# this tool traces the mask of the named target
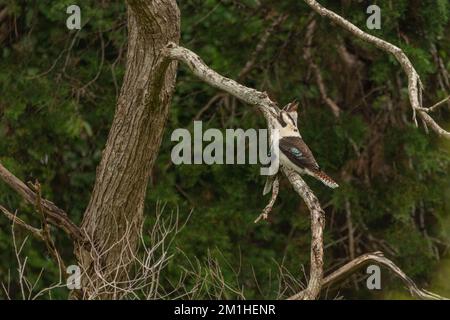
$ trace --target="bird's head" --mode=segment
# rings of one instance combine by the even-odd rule
[[[289,112],[282,110],[280,113],[279,121],[281,128],[280,127],[280,132],[282,136],[290,136],[299,135],[295,120]]]
[[[282,135],[286,136],[289,135],[298,135],[297,120],[296,122],[297,116],[297,111],[298,103],[296,102],[292,102],[287,105],[280,111],[280,115],[279,116],[278,121],[281,127]]]
[[[295,114],[297,113],[298,105],[299,103],[295,100],[283,107],[283,110],[288,112],[289,113],[293,114],[294,112]]]

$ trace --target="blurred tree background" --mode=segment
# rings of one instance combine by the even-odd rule
[[[200,55],[206,63],[221,74],[268,93],[282,105],[296,98],[300,101],[299,128],[323,169],[336,179],[341,187],[333,191],[306,177],[326,211],[325,266],[329,273],[354,256],[370,251],[381,250],[422,286],[443,295],[450,296],[450,264],[448,251],[450,243],[450,215],[449,142],[414,126],[407,94],[407,78],[394,58],[359,40],[312,12],[301,0],[181,0],[182,44]],[[67,6],[74,4],[74,0],[0,0],[0,163],[27,182],[39,178],[45,196],[67,211],[76,222],[80,221],[92,190],[97,165],[107,137],[123,75],[127,41],[125,1],[84,0],[78,4],[82,11],[82,30],[69,31],[65,26]],[[309,212],[285,180],[281,181],[281,192],[269,223],[253,224],[254,220],[269,199],[262,196],[264,177],[259,176],[259,165],[173,165],[170,159],[172,131],[177,128],[193,129],[193,119],[202,119],[205,128],[265,128],[265,121],[254,110],[202,83],[181,66],[163,144],[152,177],[146,204],[147,219],[144,231],[152,228],[157,208],[164,207],[164,213],[178,212],[181,220],[189,219],[171,247],[174,256],[163,273],[163,285],[169,290],[184,271],[194,268],[207,284],[200,289],[199,297],[237,298],[239,290],[248,298],[276,298],[286,296],[298,288],[298,280],[304,281],[304,268],[308,271],[310,248]],[[446,0],[328,1],[320,2],[367,31],[401,47],[412,60],[424,83],[424,105],[429,106],[450,94],[450,3]],[[372,299],[408,297],[401,283],[384,270],[381,291],[369,291],[365,286],[363,271],[322,296]],[[21,254],[27,257],[27,275],[31,280],[40,278],[38,290],[58,280],[58,271],[42,243],[29,238]],[[10,298],[20,298],[20,290],[16,282],[17,268],[9,219],[0,216],[0,282],[10,285]],[[0,203],[35,225],[40,225],[32,208],[0,182]],[[381,7],[381,30],[366,30],[366,8],[373,3]],[[73,261],[71,243],[60,233],[54,231],[57,245],[69,265]],[[450,103],[439,109],[438,121],[447,127]],[[338,118],[324,100],[325,94],[340,108]],[[68,290],[60,289],[43,298],[66,298]],[[215,284],[216,277],[222,277],[228,285],[219,289]],[[16,227],[17,241],[28,235]],[[195,279],[187,276],[185,286],[193,286]],[[2,289],[0,297],[7,298]]]

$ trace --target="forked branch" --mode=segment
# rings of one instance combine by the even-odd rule
[[[196,54],[189,50],[171,42],[166,48],[164,53],[166,57],[177,60],[186,64],[191,71],[199,78],[210,85],[224,91],[249,104],[258,107],[265,117],[271,128],[279,111],[278,105],[268,97],[267,93],[258,91],[244,86],[233,80],[224,77],[207,66]],[[316,299],[320,293],[323,274],[323,239],[324,213],[317,198],[298,173],[287,169],[283,169],[284,174],[286,175],[296,191],[303,199],[309,208],[311,215],[312,236],[311,247],[311,269],[309,283],[304,292],[304,299]],[[271,201],[268,206],[270,209],[278,192],[277,188],[274,189]]]
[[[44,242],[49,253],[58,265],[59,269],[60,275],[66,275],[66,268],[63,260],[58,251],[52,238],[50,228],[48,225],[48,218],[47,213],[44,209],[43,204],[43,200],[41,196],[41,186],[37,180],[34,184],[30,184],[35,191],[36,197],[35,209],[39,213],[41,221],[41,228],[39,229],[32,226],[21,219],[17,215],[17,210],[15,214],[13,214],[4,207],[0,205],[0,210],[8,219],[12,221],[13,225],[17,225],[21,227],[25,230],[29,232],[36,238]]]
[[[370,263],[377,263],[387,268],[402,280],[408,289],[412,296],[414,296],[420,299],[435,300],[447,300],[446,298],[422,289],[419,289],[412,279],[407,276],[403,271],[390,260],[385,257],[382,252],[374,252],[370,253],[364,254],[346,264],[323,279],[322,284],[323,288],[329,287],[334,284],[348,277],[352,274]],[[299,299],[303,298],[303,293],[301,292],[289,298],[291,300]]]
[[[50,201],[41,198],[42,209],[46,216],[49,223],[64,230],[74,241],[82,241],[82,234],[78,226],[73,223],[65,212]],[[9,171],[0,163],[0,179],[2,180],[20,195],[25,200],[32,205],[36,205],[38,198],[37,194],[32,190],[28,186]]]
[[[324,252],[323,243],[323,232],[325,224],[325,215],[319,201],[313,192],[301,177],[295,172],[287,168],[283,168],[283,172],[289,180],[295,190],[304,201],[310,211],[311,223],[311,246],[310,259],[311,263],[310,270],[310,276],[307,288],[301,292],[301,299],[308,300],[317,299],[322,289],[323,267],[323,256]]]
[[[4,207],[0,205],[0,211],[14,224],[19,226],[25,230],[29,232],[36,238],[39,240],[44,241],[44,238],[42,230],[34,227],[28,224],[17,216],[17,212],[13,214],[8,210]]]
[[[393,269],[394,264],[387,259],[383,258],[379,255],[366,255],[354,260],[337,271],[325,279],[323,277],[323,233],[325,222],[324,212],[321,207],[318,199],[299,174],[286,168],[281,168],[295,190],[305,202],[310,212],[311,218],[311,261],[309,281],[306,289],[292,297],[294,299],[317,299],[323,287],[330,284],[335,281],[338,277],[346,275],[354,270],[367,260],[376,260]],[[269,129],[273,128],[274,119],[279,113],[279,109],[277,103],[271,100],[265,92],[261,92],[244,86],[233,80],[224,77],[207,66],[196,54],[189,50],[170,42],[163,51],[163,55],[168,59],[172,59],[182,62],[200,79],[212,86],[228,93],[248,104],[255,106],[263,113],[269,125]],[[396,273],[406,279],[412,293],[421,298],[440,297],[416,288],[418,287],[397,267],[395,267]],[[278,193],[278,184],[273,190],[271,201],[266,208],[271,209]]]
[[[355,36],[363,40],[372,44],[386,52],[391,54],[395,57],[402,67],[408,78],[408,92],[409,98],[413,112],[413,120],[417,127],[417,120],[416,115],[418,114],[426,126],[431,127],[437,134],[450,140],[450,133],[437,124],[433,118],[428,114],[434,110],[435,106],[428,108],[424,108],[422,105],[422,92],[423,88],[418,74],[407,55],[403,51],[402,49],[384,40],[369,34],[360,29],[349,21],[330,10],[324,7],[314,0],[305,0],[306,3],[315,11],[322,16],[326,17],[348,31]]]

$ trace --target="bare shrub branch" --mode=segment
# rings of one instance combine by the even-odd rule
[[[19,245],[16,235],[15,229],[16,223],[19,221],[17,217],[12,219],[11,229],[13,248],[17,266],[17,283],[20,289],[21,298],[24,300],[34,300],[40,298],[46,293],[50,294],[52,290],[63,287],[66,285],[63,281],[63,274],[59,268],[59,281],[39,291],[37,291],[38,286],[42,278],[45,269],[42,269],[34,281],[29,280],[26,273],[28,266],[28,257],[23,257],[23,250],[28,239],[27,236]],[[2,288],[7,298],[10,299],[11,278],[9,275],[7,286],[2,281]],[[28,230],[29,225],[26,224],[21,226]]]
[[[147,235],[140,229],[140,254],[133,254],[131,259],[128,255],[130,244],[130,232],[134,232],[134,228],[128,223],[120,239],[107,248],[95,246],[91,243],[92,248],[90,260],[94,261],[93,266],[93,272],[85,272],[88,270],[82,270],[83,281],[89,284],[88,289],[83,292],[83,299],[101,299],[106,296],[116,299],[160,299],[167,295],[161,285],[161,274],[172,257],[169,251],[176,236],[184,227],[187,221],[181,222],[178,212],[169,214],[164,213],[165,207],[157,204],[155,221],[153,227]],[[121,253],[113,266],[102,266],[103,257],[118,247],[122,248]],[[120,271],[125,269],[129,270],[124,279]],[[88,239],[89,243],[94,240]],[[95,275],[90,278],[90,274]]]

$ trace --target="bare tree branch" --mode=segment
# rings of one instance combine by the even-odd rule
[[[33,236],[39,240],[44,242],[48,251],[50,255],[54,260],[57,264],[59,269],[59,281],[57,287],[62,283],[62,278],[67,279],[66,267],[64,262],[55,245],[50,233],[50,229],[47,224],[47,220],[45,211],[43,211],[41,194],[39,182],[36,182],[35,186],[38,194],[36,204],[36,208],[40,214],[42,218],[42,228],[40,229],[34,227],[25,222],[21,219],[17,217],[17,212],[13,214],[7,210],[7,209],[0,205],[0,209],[7,218],[12,221],[12,230],[14,243],[15,243],[14,226],[15,225],[22,227],[26,231],[30,232]],[[81,290],[74,290],[73,293],[74,296],[81,297]],[[23,275],[23,269],[20,272],[20,277],[19,281],[22,281]],[[19,258],[16,246],[15,245],[16,253],[16,258],[19,259]],[[31,295],[32,288],[30,288],[30,293]],[[49,290],[53,289],[53,287],[50,287]]]
[[[224,77],[208,67],[196,54],[189,50],[173,43],[169,43],[163,53],[167,57],[177,60],[186,64],[191,71],[199,78],[210,85],[224,91],[249,104],[258,107],[265,117],[269,126],[269,130],[274,127],[275,118],[279,113],[278,105],[269,98],[267,93],[258,91],[244,86],[233,80]],[[288,169],[282,168],[285,174],[297,192],[303,199],[307,205],[311,213],[312,238],[311,245],[311,268],[308,286],[304,291],[304,299],[315,299],[320,292],[323,273],[323,239],[324,213],[317,198],[298,173]]]
[[[41,230],[32,226],[28,224],[18,217],[17,216],[17,210],[15,214],[14,214],[10,212],[4,207],[0,205],[0,211],[2,211],[5,216],[15,224],[23,228],[27,231],[29,232],[38,239],[42,241],[44,241],[44,237]]]
[[[269,26],[263,33],[260,38],[256,46],[249,59],[239,73],[237,77],[237,81],[242,82],[245,78],[252,70],[257,62],[257,58],[265,48],[270,38],[273,34],[279,25],[283,23],[289,15],[280,14],[282,15],[277,15]],[[218,93],[211,98],[199,111],[194,118],[194,120],[198,120],[209,108],[216,104],[226,101],[229,96],[228,94]]]
[[[402,49],[386,41],[365,32],[344,18],[322,6],[316,0],[304,0],[312,9],[322,16],[326,17],[351,33],[355,36],[365,41],[373,44],[384,51],[392,54],[401,65],[408,78],[408,90],[409,98],[413,111],[413,120],[418,127],[416,116],[418,114],[424,123],[433,129],[437,134],[450,140],[450,133],[440,127],[428,113],[433,110],[422,107],[422,85],[418,74],[411,62]]]
[[[266,46],[269,39],[274,32],[278,26],[284,22],[288,16],[284,14],[279,14],[273,21],[269,26],[264,32],[258,42],[255,49],[251,55],[250,59],[246,63],[244,67],[240,72],[237,78],[238,81],[241,81],[253,68],[256,62],[258,57],[263,50]]]
[[[172,42],[167,45],[164,53],[168,58],[185,63],[192,72],[199,78],[210,85],[216,88],[226,92],[234,96],[240,100],[253,106],[257,106],[263,113],[268,120],[273,120],[273,116],[278,114],[279,109],[276,103],[271,100],[266,92],[260,92],[254,89],[242,85],[231,79],[224,77],[208,67],[201,59],[198,55],[187,49],[179,46]]]
[[[66,213],[55,205],[50,201],[42,199],[42,210],[48,215],[47,219],[51,224],[64,230],[73,240],[82,241],[83,237],[79,228],[71,221]],[[38,198],[35,192],[31,190],[28,186],[10,172],[0,163],[0,178],[28,202],[33,205],[35,205]]]
[[[335,101],[328,96],[326,87],[320,69],[314,61],[311,49],[313,41],[313,37],[316,26],[316,20],[314,19],[308,24],[305,38],[305,47],[303,56],[305,60],[309,63],[313,71],[316,81],[322,100],[326,103],[333,113],[335,117],[339,117],[341,110]]]
[[[354,266],[358,266],[364,261],[371,259],[376,259],[396,272],[396,274],[408,280],[409,288],[416,296],[425,298],[438,297],[438,296],[428,292],[422,291],[413,286],[413,282],[397,267],[393,268],[394,264],[387,259],[379,256],[367,255],[355,259],[351,262],[340,269],[334,275],[323,279],[323,233],[325,222],[324,212],[320,204],[318,199],[299,174],[287,168],[282,167],[282,171],[288,179],[295,190],[305,202],[310,212],[311,218],[311,259],[310,274],[307,288],[291,298],[294,299],[317,299],[324,285],[330,285],[338,275],[349,273],[344,271],[351,267],[350,270],[354,270]],[[244,86],[233,80],[224,77],[208,67],[196,54],[189,50],[170,42],[162,52],[169,59],[173,59],[185,63],[190,70],[199,78],[210,85],[224,91],[249,104],[257,107],[264,115],[268,123],[269,129],[272,129],[275,119],[279,113],[278,105],[268,97],[267,93],[258,91]],[[276,198],[277,190],[273,190],[272,196],[271,200],[266,208],[271,208]]]
[[[294,188],[294,189],[302,198],[310,211],[311,219],[311,257],[310,276],[307,288],[300,293],[300,299],[308,300],[315,299],[319,296],[322,287],[323,269],[323,231],[325,223],[325,217],[324,212],[320,205],[319,201],[313,192],[300,176],[295,172],[287,168],[283,168],[284,173]]]
[[[446,102],[450,100],[450,95],[448,96],[435,104],[434,105],[430,107],[426,110],[424,111],[432,112],[434,111],[439,107]]]
[[[41,233],[44,241],[46,245],[47,249],[58,265],[60,273],[66,275],[66,268],[64,263],[56,247],[51,235],[49,227],[47,223],[48,219],[47,212],[43,209],[41,184],[37,181],[31,186],[35,189],[36,195],[36,208],[40,215],[41,215],[42,221]]]
[[[258,216],[254,222],[254,223],[258,223],[261,220],[267,220],[269,215],[278,196],[279,190],[279,180],[276,176],[274,182],[273,180],[272,191],[272,195],[269,204],[263,209],[262,213]]]
[[[328,287],[345,278],[369,263],[377,263],[389,269],[404,282],[406,286],[412,295],[420,299],[437,300],[448,300],[446,298],[422,289],[419,289],[415,283],[398,267],[390,260],[385,257],[382,252],[375,252],[362,255],[357,258],[352,260],[340,268],[323,279],[322,284],[322,288]],[[292,300],[302,298],[302,292],[288,298]]]

